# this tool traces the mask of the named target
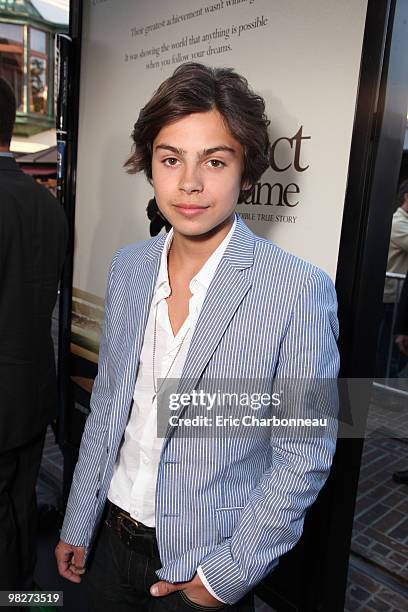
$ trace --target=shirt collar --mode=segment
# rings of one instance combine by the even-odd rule
[[[0,152],[0,157],[7,157],[14,158],[14,154],[13,153],[8,151],[9,152]]]
[[[236,223],[236,219],[234,216],[234,222],[228,233],[218,247],[211,255],[196,275],[192,279],[189,286],[191,292],[194,294],[197,284],[201,285],[206,290],[207,290],[212,280],[218,265],[225,251],[235,229]]]
[[[163,298],[165,298],[169,296],[171,292],[168,277],[167,261],[167,257],[173,237],[173,228],[171,228],[167,235],[166,239],[163,246],[161,257],[160,266],[156,282],[156,286],[153,301],[153,305],[154,305]]]
[[[215,273],[217,267],[228,245],[236,226],[236,216],[235,214],[233,224],[228,233],[220,244],[210,256],[200,270],[190,281],[189,288],[192,294],[196,293],[200,289],[207,290]],[[156,282],[155,293],[153,299],[153,306],[163,298],[167,298],[171,292],[168,276],[167,259],[168,252],[170,248],[173,237],[173,228],[171,228],[164,243],[161,258],[160,266]]]

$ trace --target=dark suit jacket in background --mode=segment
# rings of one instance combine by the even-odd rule
[[[56,376],[53,344],[51,336],[51,316],[56,301],[58,284],[66,251],[68,232],[66,218],[60,204],[48,191],[22,172],[13,158],[0,157],[0,453],[26,443],[44,428],[56,414]]]

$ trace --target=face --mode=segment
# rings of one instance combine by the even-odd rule
[[[175,233],[190,237],[198,237],[209,233],[213,234],[232,224],[235,208],[241,187],[247,188],[249,183],[242,184],[241,179],[243,168],[243,149],[224,124],[222,117],[218,111],[212,110],[204,113],[193,113],[163,127],[153,142],[152,161],[152,182],[159,209],[172,225]]]

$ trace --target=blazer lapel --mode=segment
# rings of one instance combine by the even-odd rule
[[[146,255],[133,270],[129,284],[129,293],[127,297],[126,319],[127,325],[124,340],[124,346],[118,372],[118,382],[116,386],[115,395],[119,401],[114,401],[112,405],[118,407],[117,412],[122,412],[123,408],[129,408],[132,400],[141,350],[151,302],[153,296],[154,288],[160,265],[160,260],[163,247],[167,234],[162,234],[154,243]],[[128,410],[121,414],[127,417]],[[114,423],[114,418],[110,421]]]
[[[237,225],[208,289],[191,341],[179,383],[177,389],[177,393],[191,393],[212,356],[238,307],[249,290],[252,283],[250,277],[243,272],[246,268],[252,267],[253,261],[254,235],[237,214]],[[180,416],[186,407],[182,407],[172,412],[172,415]],[[166,434],[166,438],[172,428],[168,425]]]

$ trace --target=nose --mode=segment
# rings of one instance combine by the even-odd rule
[[[190,166],[186,164],[182,173],[180,177],[179,184],[179,189],[187,193],[200,192],[203,190],[203,184],[201,174],[199,169],[194,165],[190,165]]]

